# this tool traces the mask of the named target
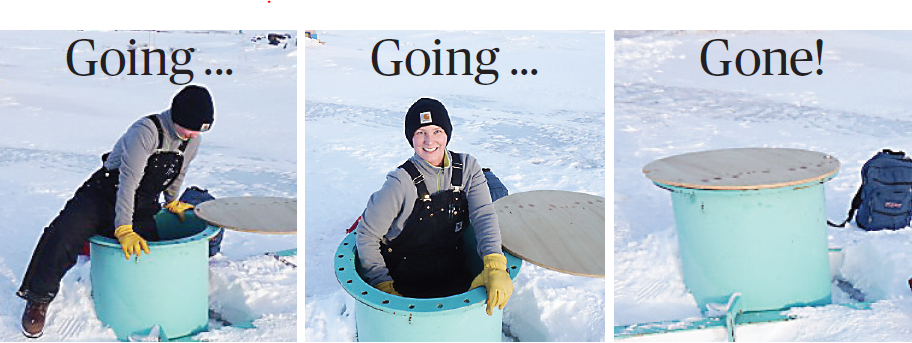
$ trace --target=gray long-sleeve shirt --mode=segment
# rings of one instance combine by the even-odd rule
[[[119,183],[116,196],[114,226],[133,225],[135,194],[143,175],[149,157],[156,152],[159,140],[157,127],[151,119],[144,117],[132,124],[116,143],[103,166],[108,170],[119,169]],[[164,191],[165,202],[173,201],[179,194],[184,176],[191,160],[196,156],[200,143],[201,137],[191,139],[183,154],[184,161],[179,174],[171,185]],[[166,110],[156,115],[162,125],[163,133],[162,151],[177,151],[182,142],[172,121],[170,110]]]
[[[360,260],[369,284],[374,286],[380,282],[392,280],[380,251],[380,242],[387,244],[401,233],[418,197],[416,187],[405,170],[398,168],[388,174],[385,182],[381,189],[372,194],[358,224],[356,242]],[[480,166],[475,158],[467,154],[460,154],[464,165],[462,184],[467,195],[470,219],[478,242],[477,251],[480,257],[493,253],[502,254],[500,229],[485,177]],[[448,151],[444,167],[434,167],[416,154],[409,158],[423,176],[428,190],[432,195],[452,188],[452,170],[450,154]]]

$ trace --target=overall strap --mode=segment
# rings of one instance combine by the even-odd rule
[[[450,152],[452,159],[452,177],[451,182],[457,192],[461,190],[462,183],[463,169],[463,164],[460,155],[456,153]]]
[[[152,120],[156,127],[158,131],[158,136],[159,140],[158,144],[157,149],[158,150],[162,149],[164,137],[164,134],[161,122],[157,116],[153,114],[146,117]],[[181,144],[178,149],[181,153],[184,152],[189,143],[190,139],[186,140],[183,140]]]
[[[431,201],[430,195],[426,186],[424,182],[424,177],[418,170],[410,160],[408,160],[398,167],[404,169],[408,173],[416,187],[418,197],[424,201]]]
[[[404,169],[408,173],[416,187],[419,198],[425,201],[430,201],[430,195],[424,181],[424,177],[409,159],[398,167]],[[453,169],[451,182],[457,192],[461,191],[463,170],[463,164],[459,155],[451,152]]]
[[[147,116],[155,125],[157,129],[158,133],[158,145],[156,149],[160,150],[162,148],[163,144],[164,135],[162,126],[160,121],[156,115],[152,114]]]

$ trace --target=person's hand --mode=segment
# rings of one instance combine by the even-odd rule
[[[182,223],[185,219],[184,212],[189,209],[192,209],[194,206],[190,204],[182,202],[178,200],[173,200],[165,205],[164,208],[170,212],[179,216]]]
[[[115,229],[114,235],[118,240],[122,246],[123,251],[127,260],[129,260],[131,255],[135,254],[138,258],[143,250],[147,254],[151,254],[146,240],[134,232],[131,225],[121,225]]]
[[[502,310],[512,294],[513,290],[513,284],[506,267],[507,261],[505,256],[501,254],[493,253],[483,257],[484,270],[473,280],[469,289],[470,290],[481,286],[485,286],[487,290],[487,304],[486,311],[488,315],[492,315],[493,308],[497,306]]]
[[[380,290],[389,294],[400,296],[403,296],[399,292],[394,289],[393,285],[393,281],[385,281],[376,285],[376,288]]]

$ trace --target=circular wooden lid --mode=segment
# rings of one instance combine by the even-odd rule
[[[213,225],[236,231],[276,234],[296,234],[296,199],[292,198],[272,197],[227,197],[204,202],[195,207],[194,211],[197,216]]]
[[[501,230],[503,246],[508,252],[528,262],[550,269],[569,274],[593,277],[605,277],[605,198],[583,193],[551,190],[516,193],[497,200],[494,204]]]
[[[663,158],[647,164],[642,170],[646,177],[657,183],[687,188],[715,190],[743,190],[776,188],[802,184],[826,179],[839,171],[840,163],[835,157],[818,152],[786,148],[736,148],[690,153]]]

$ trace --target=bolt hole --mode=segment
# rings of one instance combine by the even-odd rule
[[[415,307],[415,305],[411,304],[407,307],[410,309],[414,309]]]
[[[351,283],[354,281],[352,280],[347,280],[346,283]]]
[[[343,267],[341,267],[337,270],[342,271],[344,271],[345,268]]]
[[[336,257],[341,258],[345,257],[343,256],[345,255],[341,255],[341,254]]]
[[[463,302],[466,303],[470,303],[470,300],[468,299],[464,299]]]
[[[438,303],[437,306],[438,309],[441,309],[445,306],[441,303]]]
[[[513,265],[509,268],[513,269],[517,269],[517,266],[515,265]]]
[[[382,304],[389,304],[390,301],[388,300],[384,300],[383,299]]]
[[[366,295],[369,293],[366,291],[362,291],[361,293],[362,295]]]
[[[343,245],[347,245],[346,246],[350,244],[348,242],[344,242]]]

